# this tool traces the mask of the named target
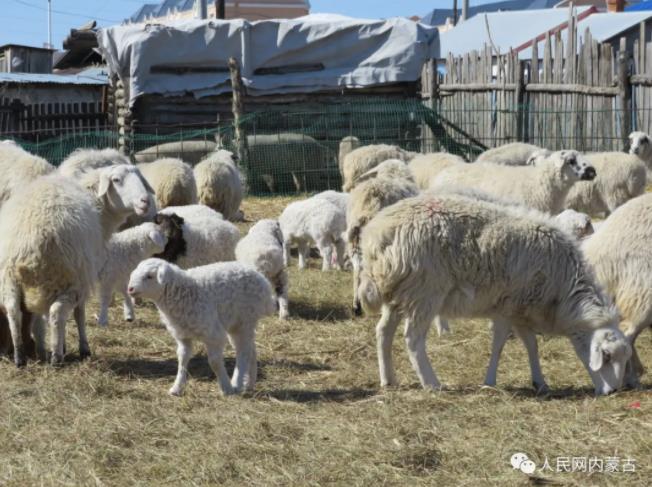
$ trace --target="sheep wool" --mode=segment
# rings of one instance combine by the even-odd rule
[[[199,202],[221,213],[227,220],[234,221],[242,219],[239,209],[243,198],[243,188],[241,174],[234,162],[232,153],[225,150],[219,150],[211,154],[197,165],[194,170],[197,187]]]
[[[352,151],[345,156],[342,167],[343,191],[348,193],[357,184],[357,178],[382,162],[391,159],[397,159],[406,162],[412,159],[417,154],[406,151],[396,146],[383,144],[364,146],[360,147]]]
[[[453,165],[464,164],[467,162],[461,157],[453,154],[442,152],[434,153],[420,154],[410,161],[409,168],[416,183],[419,189],[424,190],[429,188],[431,183],[435,176],[445,169]]]
[[[532,144],[517,142],[502,145],[498,147],[486,150],[477,158],[477,162],[492,162],[490,163],[512,166],[518,166],[527,165],[532,156],[535,155],[546,157],[550,155],[550,151]]]
[[[180,159],[168,158],[163,158],[150,163],[142,163],[137,166],[154,191],[157,206],[159,209],[171,206],[191,205],[197,203],[197,189],[195,179],[192,168]]]
[[[6,201],[18,190],[37,178],[52,173],[55,168],[45,160],[26,151],[11,141],[4,141],[0,146],[0,206]]]

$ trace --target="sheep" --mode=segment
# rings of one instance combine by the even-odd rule
[[[331,267],[334,247],[337,260],[336,268],[341,269],[343,264],[345,248],[345,243],[342,235],[346,228],[346,216],[333,204],[322,198],[311,198],[291,203],[286,207],[279,218],[279,222],[284,240],[283,246],[285,266],[289,266],[290,252],[291,245],[298,244],[299,269],[305,269],[311,243],[315,243],[322,257],[322,270],[327,272]]]
[[[452,154],[444,152],[436,152],[438,153],[419,154],[409,162],[409,168],[416,183],[419,189],[424,190],[428,189],[434,177],[445,169],[453,165],[460,164],[465,164],[466,162],[462,157]]]
[[[71,153],[60,165],[57,170],[60,175],[72,178],[78,178],[84,174],[100,168],[123,164],[130,165],[131,161],[117,150],[109,148],[103,149],[78,149]]]
[[[169,207],[158,212],[163,215],[178,215],[181,219],[181,236],[177,235],[171,238],[163,253],[159,257],[174,263],[184,269],[190,268],[217,262],[235,260],[235,249],[240,237],[239,231],[235,225],[223,219],[221,214],[203,205],[187,205],[189,206]],[[153,221],[158,222],[158,218]]]
[[[640,378],[644,371],[635,347],[635,341],[641,332],[652,324],[652,251],[649,246],[652,239],[652,226],[650,222],[650,214],[652,210],[652,194],[647,193],[625,203],[617,209],[603,222],[592,236],[583,242],[582,249],[586,258],[593,268],[598,281],[607,293],[614,301],[621,317],[620,326],[632,348],[632,357],[627,369],[625,384],[630,387],[640,387]]]
[[[359,245],[359,239],[363,228],[381,209],[398,201],[418,194],[418,189],[412,181],[400,178],[393,179],[376,178],[365,181],[358,185],[352,190],[346,219],[347,223],[346,238],[353,266],[353,311],[355,315],[360,315],[362,311],[357,292],[359,283],[359,277],[362,266],[362,260]]]
[[[617,326],[618,314],[610,300],[603,294],[574,240],[564,232],[549,223],[549,217],[538,218],[532,211],[509,205],[501,205],[456,194],[425,194],[397,202],[381,211],[363,230],[361,244],[364,264],[359,293],[366,312],[383,312],[376,329],[381,385],[396,384],[391,354],[393,336],[401,317],[405,317],[405,334],[409,357],[423,387],[437,389],[441,387],[426,354],[426,336],[433,317],[438,314],[447,317],[488,317],[494,319],[494,334],[491,358],[485,381],[488,386],[495,386],[498,362],[503,346],[512,329],[522,339],[528,352],[533,383],[537,391],[545,391],[547,386],[540,369],[535,333],[568,336],[593,381],[596,394],[607,394],[621,387],[631,348]]]
[[[512,166],[518,166],[527,165],[532,156],[541,156],[545,157],[549,156],[551,152],[547,150],[532,144],[517,142],[502,145],[485,151],[477,158],[476,162],[490,162],[496,164]]]
[[[350,192],[357,183],[357,178],[382,162],[391,159],[397,159],[406,162],[410,161],[416,154],[411,152],[406,151],[396,146],[383,144],[378,144],[359,147],[346,155],[342,165],[343,191]]]
[[[194,169],[194,175],[196,180],[199,203],[208,206],[221,213],[227,219],[231,221],[241,220],[242,216],[239,210],[243,195],[243,189],[241,175],[233,159],[232,153],[226,150],[218,150],[200,162]]]
[[[410,170],[405,162],[397,159],[391,159],[384,161],[362,174],[355,180],[355,184],[357,185],[371,178],[378,178],[391,179],[398,178],[412,182],[414,182],[414,179]]]
[[[98,282],[98,289],[100,309],[98,317],[98,324],[103,327],[108,327],[108,309],[113,293],[117,291],[121,293],[124,299],[123,305],[124,317],[125,321],[133,321],[135,317],[133,302],[127,292],[128,277],[140,261],[155,255],[162,253],[174,234],[174,228],[181,226],[182,220],[177,215],[159,215],[156,223],[148,222],[120,232],[113,235],[108,242],[103,264],[100,268]]]
[[[45,160],[26,151],[11,141],[4,141],[0,146],[0,206],[11,197],[15,191],[39,177],[50,173],[54,171],[54,167]]]
[[[639,156],[615,152],[590,153],[585,156],[591,165],[596,168],[597,176],[593,181],[580,181],[572,187],[566,198],[565,207],[593,215],[604,213],[606,217],[619,206],[630,199],[640,195],[645,191],[647,176],[646,164],[637,157]]]
[[[49,315],[52,353],[51,362],[56,365],[62,361],[66,319],[73,310],[79,333],[81,358],[91,355],[85,331],[85,303],[98,274],[98,267],[108,239],[130,212],[144,213],[148,211],[148,192],[135,166],[120,165],[101,169],[87,174],[81,185],[69,178],[54,174],[41,177],[17,191],[0,209],[0,300],[6,312],[14,348],[14,359],[17,366],[25,366],[25,352],[21,337],[22,314],[20,309],[22,300],[29,312]],[[89,188],[95,188],[95,195],[91,194]]]
[[[177,376],[168,394],[177,396],[182,394],[187,380],[187,366],[192,354],[192,339],[202,340],[206,346],[209,364],[216,375],[223,394],[231,394],[254,389],[257,375],[255,333],[258,320],[275,312],[275,305],[270,284],[265,277],[251,267],[235,262],[211,264],[186,271],[161,259],[151,258],[140,263],[130,276],[128,291],[132,297],[140,296],[153,300],[158,309],[163,323],[176,341],[179,366]],[[232,379],[228,377],[224,364],[223,352],[228,337],[235,348],[236,364]]]
[[[192,168],[181,160],[172,158],[165,158],[149,163],[142,163],[137,165],[138,168],[149,183],[153,187],[157,206],[160,209],[172,206],[192,205],[197,203],[197,189]]]
[[[637,156],[645,163],[647,170],[648,177],[649,179],[652,172],[652,143],[648,134],[640,131],[635,131],[630,134],[629,137],[630,146],[629,153]]]
[[[347,154],[360,147],[361,143],[357,137],[353,136],[348,136],[343,138],[340,142],[339,146],[338,163],[340,174],[343,178],[343,169],[344,159]]]
[[[576,151],[565,150],[556,152],[532,166],[506,166],[484,162],[449,167],[436,176],[431,185],[432,189],[463,186],[480,190],[499,197],[506,197],[516,203],[554,215],[562,212],[566,196],[574,183],[580,180],[591,180],[595,178],[596,171],[585,158]]]
[[[327,190],[316,194],[312,198],[324,199],[328,201],[336,206],[346,215],[347,209],[350,199],[350,194],[336,191],[332,190]]]
[[[586,213],[581,213],[571,209],[567,209],[560,213],[554,217],[559,227],[577,240],[581,240],[588,237],[593,234],[595,230],[590,217]]]
[[[277,299],[280,319],[287,319],[289,315],[288,308],[288,278],[283,256],[283,237],[279,223],[275,220],[263,219],[252,226],[246,236],[238,242],[235,250],[236,260],[242,263],[251,265],[269,280],[275,292]]]

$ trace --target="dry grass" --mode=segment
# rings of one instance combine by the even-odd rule
[[[95,358],[82,364],[73,357],[61,370],[33,363],[19,371],[8,361],[0,362],[0,485],[443,485],[525,485],[542,483],[542,477],[560,485],[649,485],[652,474],[652,433],[650,379],[645,377],[646,390],[621,393],[597,399],[590,394],[590,380],[565,339],[546,339],[540,342],[542,365],[554,394],[537,398],[530,392],[527,359],[522,346],[514,340],[507,344],[499,373],[499,389],[489,391],[480,387],[490,351],[489,334],[485,321],[455,321],[452,334],[440,339],[431,335],[428,349],[435,368],[449,389],[437,394],[420,391],[400,339],[396,339],[395,360],[402,385],[399,390],[379,391],[373,320],[349,318],[350,274],[337,272],[321,274],[314,259],[309,270],[300,273],[291,268],[291,321],[285,323],[271,317],[260,323],[258,338],[260,379],[255,397],[221,398],[201,348],[190,366],[192,376],[183,399],[166,395],[177,368],[174,346],[151,306],[140,306],[135,324],[122,323],[120,307],[111,308],[111,327],[104,331],[93,325],[88,328]],[[540,466],[546,455],[553,464],[557,456],[631,457],[637,460],[637,473],[537,473],[533,479],[510,467],[509,458],[516,451],[526,452]],[[277,215],[289,199],[248,199],[244,211],[252,218]],[[642,362],[652,366],[652,334],[644,333],[639,340]],[[73,349],[76,337],[71,325],[68,342]],[[628,407],[640,400],[640,409]]]

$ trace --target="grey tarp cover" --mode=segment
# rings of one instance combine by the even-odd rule
[[[136,98],[144,94],[174,95],[188,93],[201,97],[230,91],[227,61],[232,55],[241,62],[243,80],[250,95],[308,92],[341,88],[359,88],[389,83],[414,81],[420,78],[422,66],[427,59],[439,57],[437,29],[405,19],[373,20],[356,19],[337,16],[312,15],[293,20],[279,19],[250,22],[243,20],[192,20],[161,24],[129,24],[102,29],[98,34],[99,45],[107,61],[110,71],[129,83],[131,106]],[[282,68],[283,74],[267,70],[255,72],[261,68]]]

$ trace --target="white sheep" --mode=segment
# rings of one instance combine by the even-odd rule
[[[339,146],[338,163],[340,174],[343,178],[343,166],[345,156],[348,154],[359,147],[360,147],[361,143],[357,137],[353,136],[348,136],[343,138],[340,142]]]
[[[567,209],[557,215],[553,219],[561,229],[565,231],[576,239],[580,240],[588,237],[594,233],[594,227],[591,219],[589,215],[571,209]]]
[[[128,291],[133,297],[140,296],[153,300],[159,310],[162,322],[176,341],[179,366],[175,382],[169,391],[170,395],[182,395],[187,379],[187,366],[192,354],[192,340],[199,339],[206,345],[209,364],[216,375],[222,392],[228,394],[254,389],[257,375],[255,333],[258,320],[274,312],[275,304],[269,282],[253,268],[236,262],[220,263],[194,268],[187,271],[160,259],[151,258],[141,262],[130,277]],[[228,378],[222,353],[228,339],[235,349],[236,363],[232,379]]]
[[[512,330],[523,340],[529,356],[533,382],[537,391],[548,388],[540,369],[535,333],[568,336],[594,383],[596,394],[607,394],[621,387],[631,348],[617,326],[618,315],[612,304],[601,292],[573,239],[550,223],[547,217],[537,219],[533,212],[511,205],[502,205],[454,194],[425,194],[403,200],[381,211],[363,230],[361,241],[364,266],[361,277],[360,298],[366,311],[383,311],[377,326],[377,341],[381,382],[383,386],[396,383],[391,354],[393,336],[401,318],[405,318],[405,336],[409,357],[423,387],[437,389],[441,387],[426,354],[426,336],[434,316],[477,318],[486,317],[494,319],[494,334],[491,360],[485,381],[486,385],[495,385],[498,362],[503,345]]]
[[[16,190],[24,186],[39,177],[50,173],[54,171],[54,167],[45,160],[26,151],[11,141],[4,141],[0,146],[0,207],[3,202],[7,201]]]
[[[129,165],[131,161],[117,150],[109,148],[104,149],[78,149],[72,152],[59,166],[57,170],[60,175],[73,178],[77,178],[88,172],[98,169],[111,166],[124,164]]]
[[[123,306],[124,320],[133,321],[135,317],[133,302],[127,292],[127,285],[130,274],[135,269],[139,262],[164,251],[168,240],[165,229],[161,225],[150,222],[146,222],[138,226],[124,230],[113,235],[108,242],[103,263],[100,267],[98,281],[99,307],[98,324],[103,327],[108,326],[108,310],[114,291],[122,294],[124,299]]]
[[[172,206],[192,205],[197,203],[197,188],[193,171],[191,167],[180,159],[170,158],[163,158],[150,163],[143,163],[136,165],[154,190],[157,207],[160,209]]]
[[[445,169],[453,165],[460,164],[465,164],[466,162],[462,157],[452,154],[444,152],[436,152],[438,153],[419,154],[410,161],[409,168],[419,189],[424,190],[429,188],[431,183],[435,176]]]
[[[595,234],[583,242],[582,251],[593,268],[597,279],[605,291],[614,301],[621,317],[620,326],[632,348],[632,358],[628,365],[625,379],[628,386],[639,387],[644,368],[636,351],[635,342],[640,333],[649,327],[652,320],[652,249],[649,244],[652,240],[652,223],[650,219],[652,212],[652,194],[648,193],[631,200],[624,204],[611,214],[596,230]]]
[[[432,189],[451,187],[466,187],[480,190],[500,198],[506,198],[513,202],[554,215],[562,211],[566,196],[573,185],[580,180],[592,180],[597,172],[584,157],[576,151],[568,150],[556,152],[532,166],[506,166],[484,162],[451,166],[436,176],[431,185]]]
[[[336,206],[346,215],[347,209],[350,199],[350,194],[336,191],[332,190],[328,190],[321,192],[314,195],[313,198],[325,199]]]
[[[637,156],[645,163],[648,173],[648,179],[652,173],[652,142],[648,134],[640,131],[635,131],[630,134],[629,137],[630,146],[629,153]]]
[[[391,159],[384,161],[362,174],[355,180],[355,184],[357,185],[372,178],[379,178],[390,179],[399,178],[407,181],[414,182],[414,179],[408,165],[403,161],[396,159]]]
[[[170,207],[163,209],[158,213],[166,215],[177,215],[183,219],[181,226],[181,239],[176,236],[172,237],[161,257],[185,269],[217,262],[235,260],[235,249],[240,237],[240,233],[237,227],[223,218],[221,214],[203,205],[186,205],[188,206]],[[183,245],[183,249],[178,248]]]
[[[238,242],[235,250],[236,260],[242,263],[251,265],[267,278],[271,283],[277,298],[280,319],[287,319],[289,315],[288,308],[288,277],[283,255],[283,237],[279,223],[275,220],[265,219],[259,221],[250,228],[248,234]]]
[[[585,156],[591,165],[596,169],[597,177],[591,181],[580,181],[573,186],[566,197],[565,207],[593,215],[597,215],[603,213],[607,216],[618,207],[630,199],[640,195],[645,191],[647,179],[647,172],[645,164],[638,156],[617,152],[604,152],[600,153],[592,153]]]
[[[346,155],[342,165],[343,191],[348,193],[357,183],[357,178],[382,162],[391,159],[397,159],[406,162],[412,159],[417,154],[406,151],[397,146],[382,144],[359,147]]]
[[[233,159],[233,154],[226,150],[218,150],[207,157],[194,167],[194,171],[197,187],[199,203],[208,206],[221,213],[227,219],[231,221],[242,220],[242,215],[239,209],[243,198],[242,176]]]
[[[311,243],[316,244],[322,258],[322,270],[327,272],[331,267],[334,247],[337,260],[336,268],[341,269],[344,261],[345,245],[342,235],[346,228],[346,216],[334,205],[324,198],[310,198],[309,199],[290,203],[284,210],[279,218],[279,222],[284,240],[284,264],[289,266],[290,250],[293,245],[298,245],[299,269],[305,269]]]
[[[529,160],[533,157],[547,157],[552,153],[548,150],[532,144],[517,142],[513,142],[496,147],[485,151],[477,158],[477,162],[492,162],[490,163],[512,166],[518,166],[527,165]]]
[[[48,313],[51,333],[52,364],[62,362],[66,320],[73,310],[79,333],[80,355],[84,357],[91,355],[85,331],[85,303],[96,279],[107,240],[130,213],[147,213],[149,198],[147,189],[142,182],[142,177],[134,166],[120,165],[89,172],[80,185],[71,179],[56,174],[40,177],[17,192],[3,205],[0,214],[0,302],[5,308],[14,346],[14,358],[17,365],[22,367],[26,363],[21,335],[22,315],[20,307],[23,298],[26,310],[43,315]]]

